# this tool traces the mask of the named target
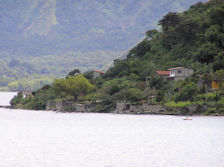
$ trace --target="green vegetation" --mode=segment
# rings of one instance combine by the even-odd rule
[[[92,70],[92,69],[99,70],[118,56],[125,50],[137,42],[136,39],[141,39],[148,28],[156,27],[157,20],[164,15],[166,11],[182,11],[199,0],[162,0],[158,1],[150,0],[109,0],[105,1],[93,0],[72,1],[66,2],[63,0],[56,0],[55,3],[50,0],[39,1],[35,0],[6,1],[2,0],[0,4],[1,11],[0,16],[1,21],[0,36],[0,90],[16,91],[25,90],[36,90],[45,84],[50,83],[52,79],[59,78],[67,74],[75,68],[79,68],[81,71]],[[36,85],[37,79],[41,84]],[[47,83],[45,77],[49,78]]]
[[[83,80],[87,85],[83,91],[80,87],[81,92],[77,92],[75,84],[81,81],[71,81],[77,77],[56,80],[48,91],[53,93],[55,97],[65,98],[67,96],[72,96],[76,99],[80,99],[79,93],[85,93],[87,100],[94,101],[100,101],[97,107],[101,110],[109,111],[114,110],[116,101],[126,101],[132,103],[140,103],[143,101],[147,101],[151,98],[155,97],[153,103],[165,105],[167,107],[171,107],[171,110],[177,108],[185,108],[184,115],[191,112],[185,107],[193,105],[197,106],[197,114],[224,114],[224,109],[223,96],[224,98],[223,88],[224,68],[222,63],[224,59],[224,43],[223,39],[224,29],[224,1],[220,0],[213,0],[208,3],[203,4],[201,2],[191,6],[188,10],[182,13],[177,13],[171,12],[164,16],[159,22],[162,31],[150,30],[146,33],[147,37],[135,47],[130,50],[126,59],[120,60],[114,60],[114,67],[110,68],[102,77],[93,78],[92,72],[85,72]],[[173,83],[155,74],[155,70],[163,70],[180,66],[186,67],[194,69],[194,74],[188,77],[184,80],[180,80]],[[211,81],[216,81],[219,85],[219,90],[211,92]],[[145,81],[147,77],[151,79],[147,82]],[[36,95],[31,100],[35,99]]]
[[[53,83],[52,88],[53,92],[56,96],[60,98],[64,98],[67,96],[71,96],[76,100],[79,95],[81,94],[85,94],[85,95],[91,92],[94,88],[94,86],[90,83],[89,82],[85,77],[81,75],[76,75],[78,76],[68,77],[65,79],[56,79]]]
[[[107,52],[95,51],[97,52],[86,53],[72,52],[64,53],[63,55],[59,54],[43,56],[35,57],[29,57],[25,56],[19,57],[13,56],[11,57],[7,55],[1,57],[0,64],[0,90],[11,91],[32,90],[34,91],[42,87],[43,85],[52,83],[55,78],[59,78],[66,75],[76,67],[80,68],[81,71],[85,71],[89,69],[101,69],[103,66],[103,64],[106,64],[112,60],[114,56],[118,55],[120,52]],[[111,57],[107,57],[107,54],[111,55]]]
[[[183,101],[175,103],[174,101],[169,101],[171,102],[167,102],[165,105],[168,107],[172,107],[170,108],[176,107],[180,107],[178,108],[185,107],[192,104],[190,101]]]
[[[52,86],[48,85],[43,86],[42,88],[37,90],[37,92],[35,92],[33,97],[23,98],[23,95],[20,93],[11,100],[11,105],[15,107],[32,109],[39,110],[44,110],[46,107],[47,100],[67,99],[70,100],[77,100],[77,97],[81,95],[85,95],[91,92],[94,88],[94,86],[82,75],[79,75],[75,76],[71,76],[65,79],[57,79],[53,82]]]

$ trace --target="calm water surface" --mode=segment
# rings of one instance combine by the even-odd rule
[[[100,114],[80,114],[76,113],[72,114],[65,114],[52,112],[15,110],[0,109],[0,167],[98,167],[224,167],[224,117],[193,117],[193,121],[183,121],[183,117],[167,116],[147,116]]]
[[[10,104],[10,100],[18,93],[16,92],[0,92],[0,106],[9,106]]]

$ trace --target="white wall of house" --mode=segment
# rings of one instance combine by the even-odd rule
[[[174,77],[175,82],[176,81],[179,80],[183,80],[187,77],[193,74],[194,71],[192,69],[181,67],[176,68],[170,69],[170,77]]]

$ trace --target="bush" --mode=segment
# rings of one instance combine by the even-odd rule
[[[126,97],[128,101],[133,102],[137,102],[141,100],[143,96],[143,92],[139,89],[135,88],[130,88],[126,93]]]
[[[24,100],[23,95],[21,93],[17,93],[19,94],[13,98],[10,102],[10,103],[12,106],[16,106],[18,104],[23,102]]]
[[[192,104],[190,101],[181,102],[177,102],[177,103],[173,101],[169,101],[171,102],[168,102],[164,105],[167,107],[173,108],[177,108],[178,106],[178,108],[185,107]]]
[[[213,114],[217,112],[215,111],[217,111],[215,107],[214,108],[210,108],[207,112],[207,114]]]
[[[164,91],[158,91],[157,95],[156,96],[156,101],[159,102],[163,101],[165,97]]]
[[[192,82],[190,82],[190,83],[184,86],[179,93],[177,93],[174,97],[175,102],[182,101],[186,101],[190,100],[191,101],[195,100],[198,90],[198,88],[196,84]]]
[[[208,101],[216,101],[217,99],[217,93],[213,92],[214,93],[208,93],[204,96],[207,96]]]

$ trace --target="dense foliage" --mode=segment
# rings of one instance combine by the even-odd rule
[[[80,94],[84,94],[85,95],[91,92],[94,88],[94,86],[90,83],[89,82],[85,77],[81,75],[76,75],[78,76],[72,76],[68,77],[65,79],[56,79],[53,83],[52,88],[54,93],[57,97],[64,98],[67,96],[71,96],[75,99],[77,99],[77,98]]]
[[[39,88],[44,84],[49,83],[51,80],[65,75],[74,68],[78,68],[82,71],[94,69],[97,70],[110,62],[124,50],[136,43],[144,34],[147,29],[152,27],[156,27],[156,21],[168,11],[182,11],[199,0],[162,0],[158,1],[152,0],[109,0],[105,1],[99,0],[83,0],[79,1],[71,0],[67,1],[61,0],[26,0],[12,1],[2,0],[0,3],[0,19],[1,23],[0,30],[0,89],[7,89],[12,91],[25,90],[35,90]],[[41,82],[40,87],[36,85],[36,80]],[[49,76],[48,82],[44,78]],[[8,86],[14,81],[13,86]],[[14,86],[16,84],[20,86]]]
[[[223,92],[223,82],[220,82],[220,89],[215,92],[210,92],[210,89],[212,80],[221,81],[224,79],[224,68],[223,64],[224,58],[224,43],[223,39],[224,31],[224,1],[220,0],[211,0],[210,2],[202,4],[201,2],[191,6],[188,10],[182,13],[171,12],[164,16],[159,22],[162,31],[154,30],[150,30],[146,32],[146,38],[135,47],[130,50],[126,59],[120,60],[114,60],[114,67],[111,68],[101,77],[94,79],[91,71],[84,74],[91,84],[95,85],[95,89],[91,88],[92,91],[86,91],[86,99],[93,101],[101,101],[99,108],[103,109],[109,106],[106,110],[114,109],[116,101],[126,101],[132,103],[140,103],[155,97],[155,100],[151,103],[161,104],[165,104],[169,107],[184,107],[188,105],[197,105],[199,111],[206,111],[201,107],[205,105],[207,114],[224,113]],[[154,74],[156,70],[163,70],[179,66],[187,67],[194,69],[194,74],[184,80],[180,80],[172,83]],[[61,79],[55,81],[51,90],[57,94],[57,92],[65,92],[64,95],[71,95],[78,98],[78,93],[71,94],[72,90],[76,88],[67,89],[67,86],[63,86],[65,81],[69,81],[70,77],[66,79]],[[146,82],[146,77],[151,80]],[[202,84],[197,84],[202,80]],[[84,93],[82,90],[80,93]]]

